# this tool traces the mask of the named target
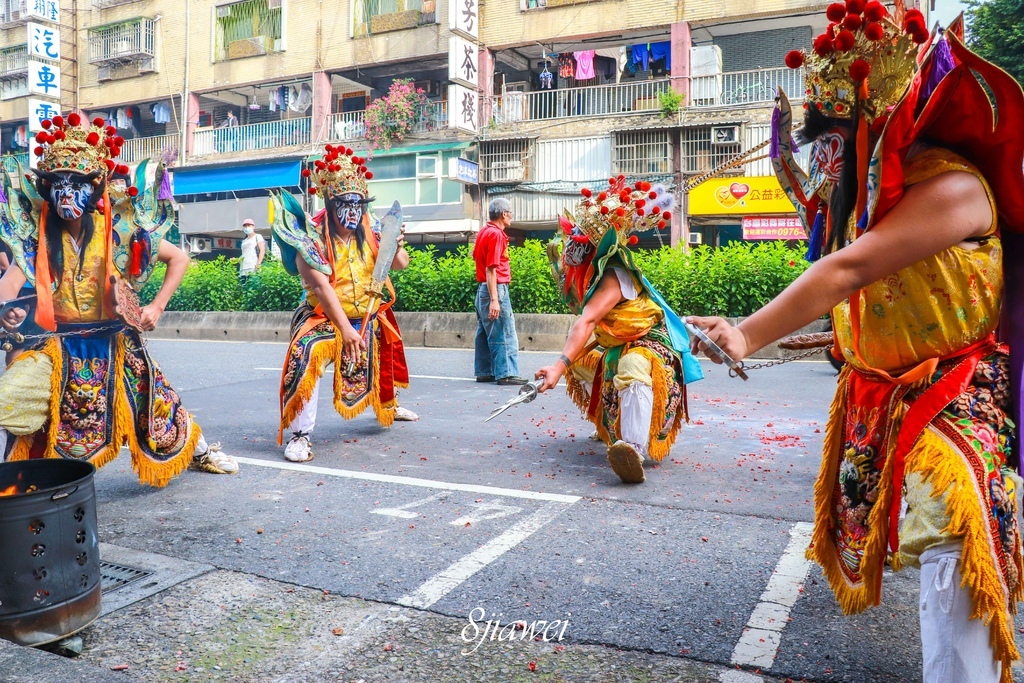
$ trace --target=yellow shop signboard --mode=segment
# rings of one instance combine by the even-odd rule
[[[694,188],[689,194],[688,213],[692,215],[709,215],[792,214],[796,211],[774,176],[766,177],[739,177],[711,179]]]

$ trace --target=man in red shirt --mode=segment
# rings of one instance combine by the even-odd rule
[[[528,380],[518,376],[518,341],[513,313],[509,297],[510,269],[508,254],[508,238],[504,231],[511,225],[513,215],[508,199],[498,198],[491,201],[488,209],[489,221],[478,233],[473,252],[478,286],[475,302],[478,324],[475,342],[475,374],[478,382],[491,382],[496,380],[499,385],[524,385]]]

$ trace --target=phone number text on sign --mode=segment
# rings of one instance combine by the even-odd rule
[[[752,240],[802,240],[807,238],[802,225],[798,217],[743,217],[742,224],[743,239]]]

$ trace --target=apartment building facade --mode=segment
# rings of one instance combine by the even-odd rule
[[[744,226],[793,225],[794,211],[781,196],[766,159],[755,159],[702,186],[693,181],[734,155],[766,140],[775,92],[781,85],[798,103],[803,93],[802,74],[783,65],[787,50],[806,47],[825,26],[824,3],[807,0],[489,0],[0,0],[0,147],[5,165],[27,160],[32,137],[42,115],[75,109],[110,122],[126,140],[123,152],[129,164],[159,156],[172,163],[181,232],[194,249],[231,252],[244,216],[266,227],[266,190],[283,186],[310,203],[298,173],[330,143],[347,145],[372,158],[372,192],[385,203],[402,201],[411,242],[465,242],[477,231],[489,198],[507,196],[515,207],[514,237],[546,236],[554,229],[556,215],[576,202],[580,188],[620,174],[673,186],[682,209],[664,235],[651,236],[652,243],[719,242],[743,237]],[[406,138],[388,149],[368,149],[364,110],[399,78],[412,78],[428,98]],[[667,102],[670,91],[683,96],[676,110]],[[776,233],[753,229],[747,235]]]

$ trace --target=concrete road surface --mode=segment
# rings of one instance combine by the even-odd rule
[[[140,487],[124,455],[96,476],[104,561],[152,569],[151,595],[144,594],[147,578],[104,596],[114,610],[85,632],[85,651],[78,660],[146,680],[407,680],[724,681],[793,680],[883,683],[920,680],[916,569],[884,576],[884,605],[854,617],[842,617],[820,571],[803,560],[812,521],[811,497],[836,372],[825,361],[798,362],[751,371],[748,383],[728,377],[722,368],[705,362],[706,379],[689,387],[690,423],[663,464],[648,466],[646,484],[624,486],[608,468],[602,446],[560,388],[485,424],[482,419],[517,390],[474,382],[472,351],[409,349],[412,385],[400,399],[422,419],[382,430],[369,412],[347,423],[332,410],[330,391],[322,391],[312,464],[288,464],[276,442],[282,344],[152,342],[150,348],[208,435],[243,462],[237,477],[187,472],[163,490]],[[520,360],[523,375],[553,360],[556,354],[523,353]],[[518,620],[533,630],[534,640],[510,638],[522,628],[497,629]]]

